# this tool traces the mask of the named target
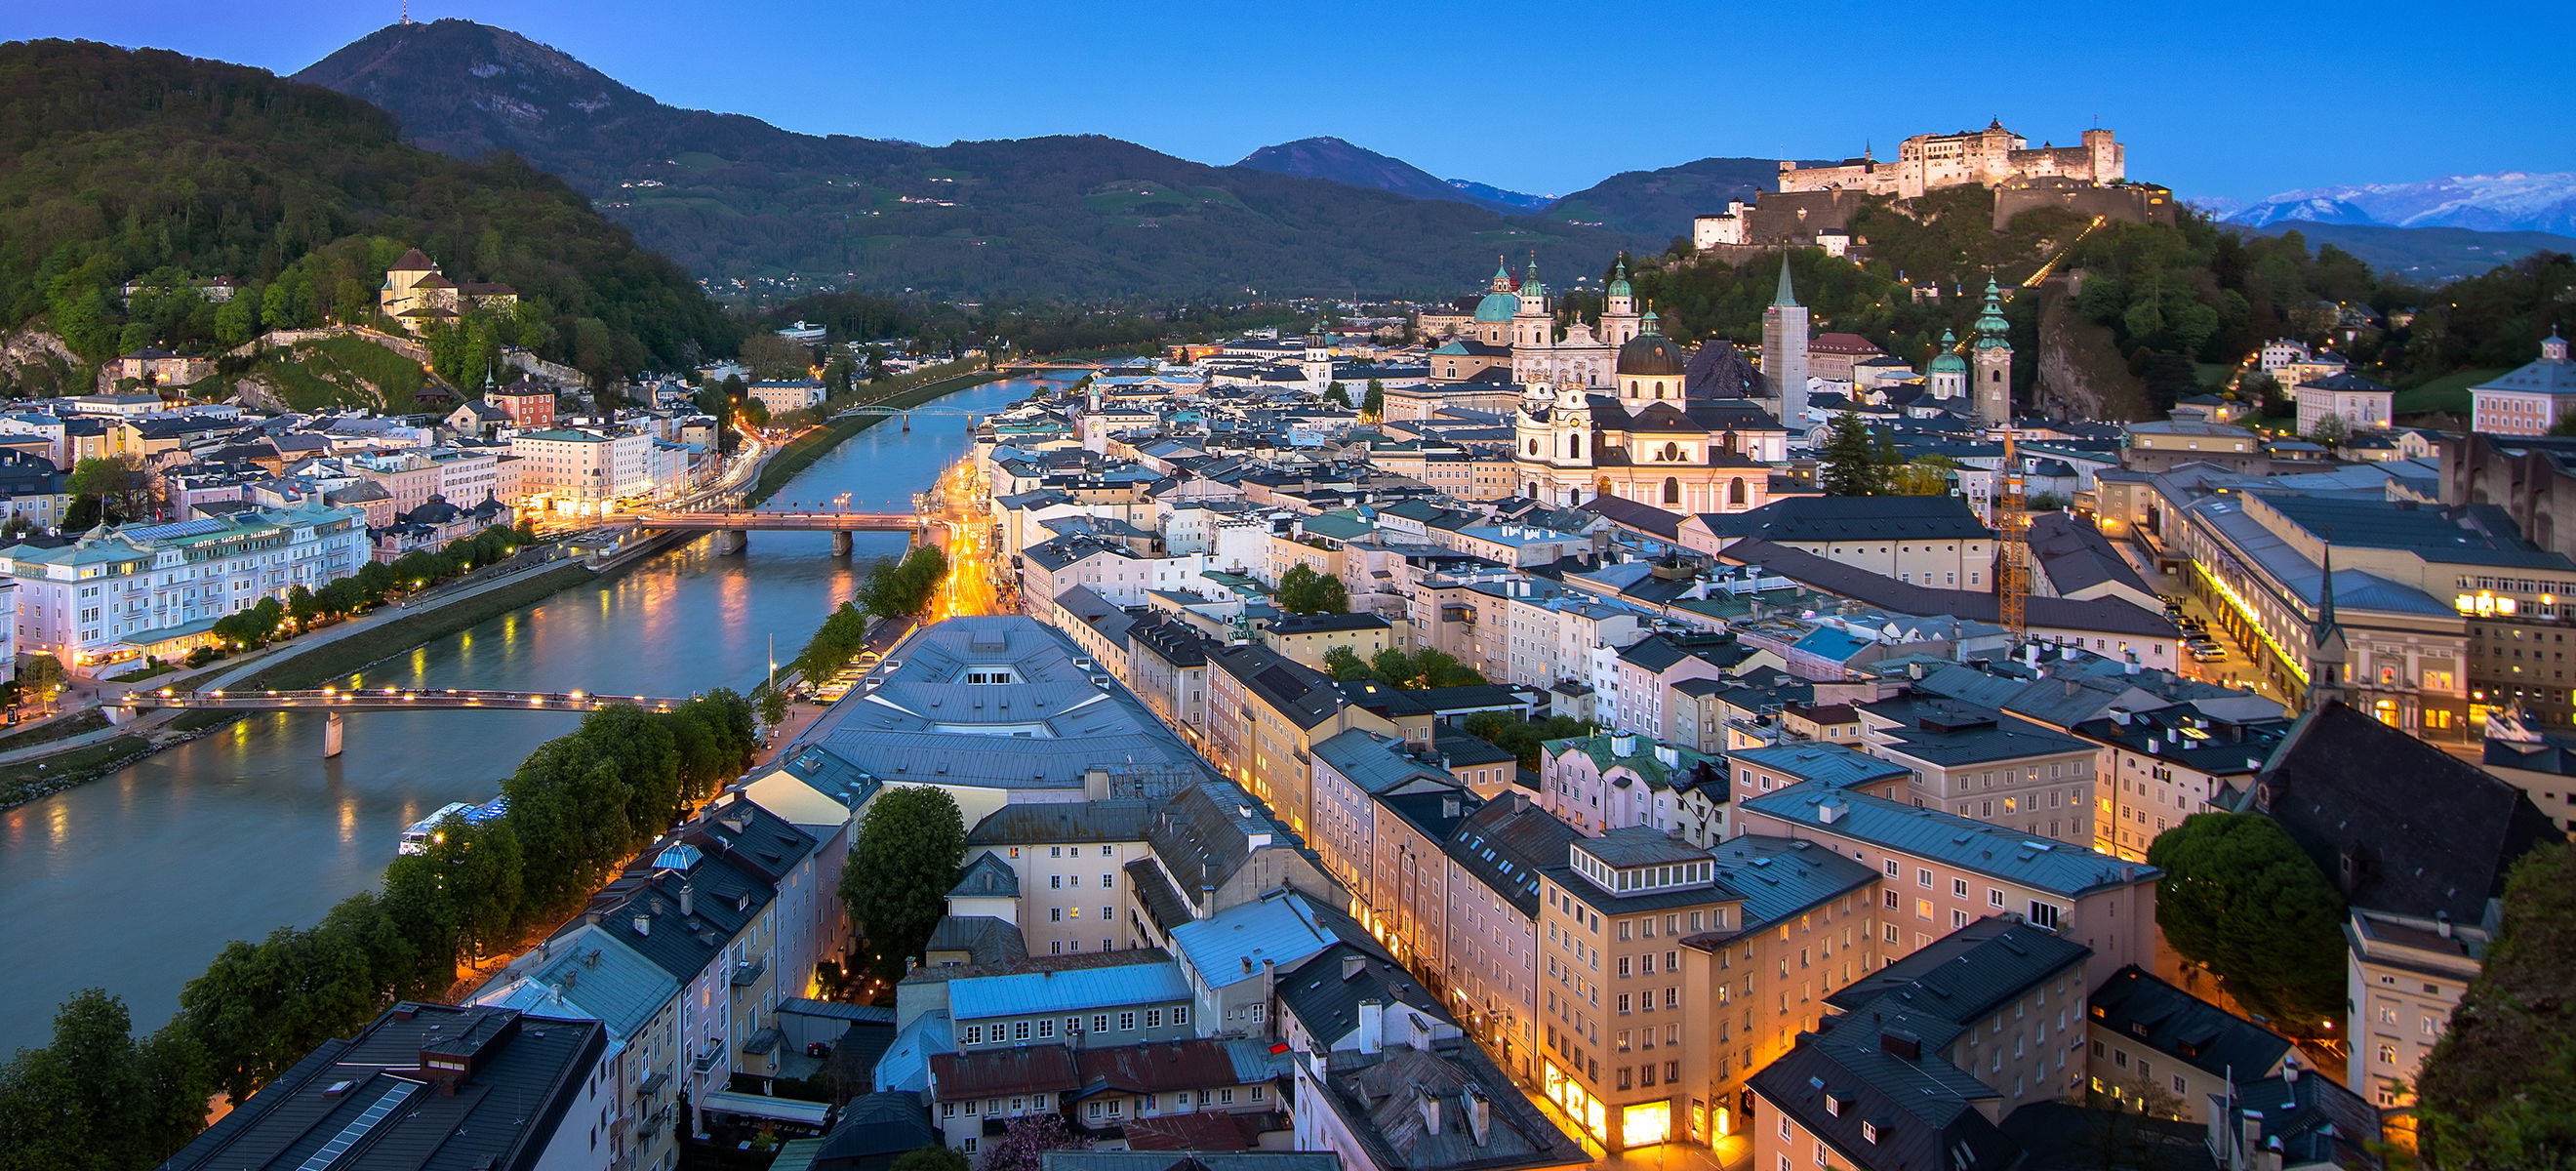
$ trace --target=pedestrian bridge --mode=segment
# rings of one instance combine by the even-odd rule
[[[832,551],[835,556],[849,556],[853,550],[852,534],[859,532],[900,532],[918,535],[934,522],[915,513],[876,513],[829,509],[793,510],[760,509],[690,511],[638,511],[622,518],[645,530],[716,533],[716,552],[724,554],[741,553],[747,546],[747,534],[753,530],[825,532],[833,534]]]
[[[395,688],[326,688],[305,690],[227,689],[195,690],[164,689],[132,692],[108,708],[111,722],[124,723],[141,710],[169,709],[251,711],[320,711],[329,716],[323,756],[339,756],[343,745],[343,714],[357,712],[411,710],[484,710],[565,713],[587,713],[618,705],[629,705],[665,713],[688,701],[665,697],[605,694],[585,691],[555,692]]]

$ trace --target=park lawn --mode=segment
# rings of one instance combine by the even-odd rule
[[[2472,397],[2469,389],[2507,372],[2499,369],[2469,369],[2446,375],[2395,393],[2392,410],[2399,416],[2440,412],[2466,417],[2471,413]]]

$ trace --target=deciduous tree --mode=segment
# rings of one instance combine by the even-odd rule
[[[2214,972],[2232,998],[2297,1036],[2319,1035],[2325,1022],[2342,1016],[2345,997],[2343,901],[2312,861],[2276,822],[2254,813],[2201,813],[2158,836],[2150,846],[2147,861],[2164,872],[2158,889],[2157,923],[2176,952]]]
[[[2418,1088],[2420,1152],[2427,1166],[2446,1171],[2576,1167],[2576,971],[2569,964],[2576,951],[2576,847],[2555,844],[2527,854],[2513,869],[2502,904],[2502,921],[2484,964],[2423,1068]]]
[[[876,959],[876,967],[890,978],[900,973],[905,959],[918,954],[945,911],[946,895],[958,880],[965,851],[965,827],[956,802],[944,789],[919,786],[889,787],[870,804],[841,877],[839,893]]]

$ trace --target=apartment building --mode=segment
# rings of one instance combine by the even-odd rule
[[[1879,939],[1888,954],[1903,955],[1987,915],[2009,914],[2083,944],[2106,966],[2153,963],[2155,883],[2162,872],[2079,847],[1934,809],[1811,782],[1738,803],[1738,833],[1776,834],[1816,842],[1881,872]]]
[[[1588,836],[1630,826],[1645,826],[1667,833],[1695,830],[1698,845],[1722,838],[1729,781],[1724,759],[1624,732],[1549,741],[1541,751],[1539,804]]]
[[[1768,1171],[1849,1165],[1866,1171],[2013,1166],[2024,1150],[2000,1125],[2022,1106],[2061,1099],[2084,1077],[2088,949],[2008,916],[1980,919],[1834,996],[1836,1013],[1751,1080],[1755,1107],[1753,1168]]]
[[[2133,966],[2109,974],[2092,992],[2089,1019],[2089,1090],[2112,1101],[2181,1121],[2205,1122],[2213,1100],[2225,1101],[2232,1093],[2282,1074],[2295,1059],[2292,1042]]]
[[[1737,838],[1713,849],[1690,846],[1647,827],[1627,827],[1569,843],[1567,862],[1540,870],[1540,1090],[1612,1152],[1669,1141],[1705,1141],[1731,1132],[1737,1121],[1731,1088],[1760,1066],[1768,1048],[1784,1047],[1837,983],[1869,971],[1874,943],[1867,887],[1877,880],[1864,866],[1782,837]]]
[[[2075,725],[2070,733],[2097,746],[2093,849],[2134,862],[2142,862],[2155,837],[2195,813],[2231,808],[2257,775],[2291,723],[2277,714],[2238,719],[2227,704],[2186,702],[2137,712],[2115,707],[2110,714]]]
[[[1860,706],[1864,750],[1910,768],[1914,774],[1911,797],[1918,803],[2036,836],[2089,848],[2093,841],[2095,745],[1989,708],[1945,697],[1907,695]]]
[[[1063,955],[1136,946],[1133,930],[1118,911],[1129,901],[1124,876],[1127,866],[1146,856],[1145,825],[1155,812],[1153,803],[1139,799],[1007,804],[983,817],[969,830],[966,855],[970,866],[988,858],[1007,869],[1015,884],[1005,913],[1031,955]]]
[[[519,486],[522,506],[570,516],[604,516],[621,504],[677,485],[653,481],[652,438],[643,432],[622,428],[550,428],[515,433],[509,440],[511,454],[520,460]]]
[[[1394,723],[1347,702],[1329,678],[1262,646],[1244,645],[1225,648],[1209,655],[1209,758],[1222,772],[1241,781],[1297,834],[1307,835],[1315,814],[1311,794],[1313,745],[1356,727],[1391,736],[1400,734]]]

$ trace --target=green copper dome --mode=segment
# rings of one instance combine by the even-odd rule
[[[2006,336],[2009,326],[2003,315],[1999,285],[1990,277],[1986,290],[1984,305],[1975,325],[1977,332],[1975,349],[2010,349]]]
[[[1518,297],[1511,292],[1490,292],[1480,300],[1475,311],[1474,320],[1480,323],[1497,323],[1510,321],[1518,311]]]
[[[1628,279],[1628,272],[1624,257],[1617,262],[1613,278],[1606,288],[1606,295],[1613,297],[1627,297],[1633,295],[1632,287]]]
[[[1958,351],[1955,336],[1951,331],[1945,329],[1938,352],[1930,364],[1930,372],[1934,374],[1954,373],[1963,375],[1968,372],[1968,362]]]

